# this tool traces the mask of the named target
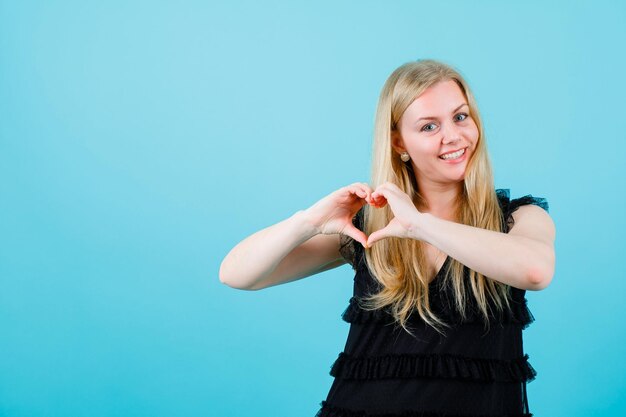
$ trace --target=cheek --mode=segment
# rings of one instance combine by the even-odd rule
[[[472,123],[472,130],[474,141],[476,142],[479,136],[479,131],[477,126],[473,121]]]
[[[414,146],[414,150],[418,156],[418,157],[425,158],[429,159],[432,155],[438,155],[440,151],[440,146],[434,141],[424,141],[418,146]]]
[[[471,140],[474,145],[477,143],[479,135],[478,126],[474,123],[473,123],[469,126],[468,126],[466,132],[465,130],[466,135],[464,136],[470,140]]]
[[[405,145],[409,153],[417,157],[421,157],[427,155],[432,152],[437,150],[436,141],[432,140],[426,140],[429,138],[420,137],[417,135],[409,135],[404,136]]]

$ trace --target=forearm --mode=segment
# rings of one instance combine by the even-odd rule
[[[234,288],[249,289],[260,283],[271,274],[285,256],[302,243],[319,233],[312,225],[305,220],[302,209],[288,218],[280,222],[259,231],[249,236],[235,246],[226,256],[221,264],[219,273],[220,281]]]
[[[410,233],[412,238],[422,240],[434,246],[471,269],[497,281],[522,289],[539,290],[540,262],[546,251],[544,243],[525,237],[478,228],[442,219],[428,213],[421,213]]]

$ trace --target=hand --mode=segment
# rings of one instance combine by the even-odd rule
[[[366,204],[371,202],[371,197],[372,189],[366,183],[353,183],[353,184],[340,188],[322,199],[309,208],[304,211],[310,223],[314,225],[322,234],[343,234],[351,237],[355,240],[359,242],[365,247],[367,240],[367,236],[360,230],[354,226],[352,220],[356,213]]]
[[[422,214],[416,208],[411,198],[396,185],[390,182],[387,182],[377,187],[375,191],[371,194],[372,205],[377,208],[382,208],[388,203],[395,217],[382,229],[378,230],[370,235],[366,242],[366,248],[371,247],[373,243],[379,240],[390,237],[409,238],[414,238],[413,233],[417,220]]]

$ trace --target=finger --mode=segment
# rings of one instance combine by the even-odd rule
[[[372,200],[379,204],[384,204],[387,200],[386,195],[388,194],[388,190],[379,187],[376,191],[374,191],[371,195]]]
[[[370,193],[367,189],[367,188],[360,184],[357,184],[354,189],[354,193],[359,197],[365,200],[369,204],[371,204],[371,198]]]
[[[388,202],[384,199],[378,198],[380,199],[373,199],[373,197],[370,204],[377,208],[381,208],[385,206],[387,203]]]
[[[359,197],[359,198],[363,198],[363,199],[367,197],[367,193],[363,190],[357,185],[353,185],[348,187],[348,191],[352,194],[353,194]]]
[[[384,194],[384,185],[380,185],[373,191],[372,196],[372,197],[377,198],[382,195]]]
[[[358,183],[358,188],[364,192],[366,196],[365,198],[369,200],[369,196],[371,195],[371,190],[367,184],[365,183]]]
[[[352,188],[356,188],[361,189],[366,192],[367,192],[367,184],[360,182],[356,182],[351,184],[347,187]]]
[[[390,186],[390,183],[386,182],[378,186],[374,192],[372,193],[378,195],[383,195],[387,194],[392,190]]]
[[[353,184],[354,189],[361,191],[366,194],[367,194],[367,190],[366,187],[364,187],[362,183],[357,183]]]
[[[381,199],[389,201],[391,199],[395,196],[399,196],[402,191],[398,188],[393,188],[387,185],[391,183],[385,183],[377,188],[372,195],[376,199]]]
[[[370,185],[366,183],[361,183],[365,190],[366,189],[370,195],[373,191],[372,187],[368,186]]]
[[[372,203],[371,195],[372,191],[371,187],[369,187],[369,185],[365,183],[360,183],[361,188],[366,194],[365,200],[370,204]]]
[[[373,190],[369,185],[370,184],[364,183],[360,183],[360,184],[362,188],[366,193],[372,195],[370,194],[374,191]]]

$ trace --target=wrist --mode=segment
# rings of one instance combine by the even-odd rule
[[[307,235],[311,235],[309,236],[312,237],[318,234],[322,234],[320,228],[313,223],[310,218],[306,210],[299,210],[292,215],[290,219]]]
[[[435,218],[432,214],[428,213],[423,213],[419,212],[421,213],[417,213],[408,231],[409,238],[419,240],[427,241],[428,237],[428,231],[432,229],[432,224]]]

